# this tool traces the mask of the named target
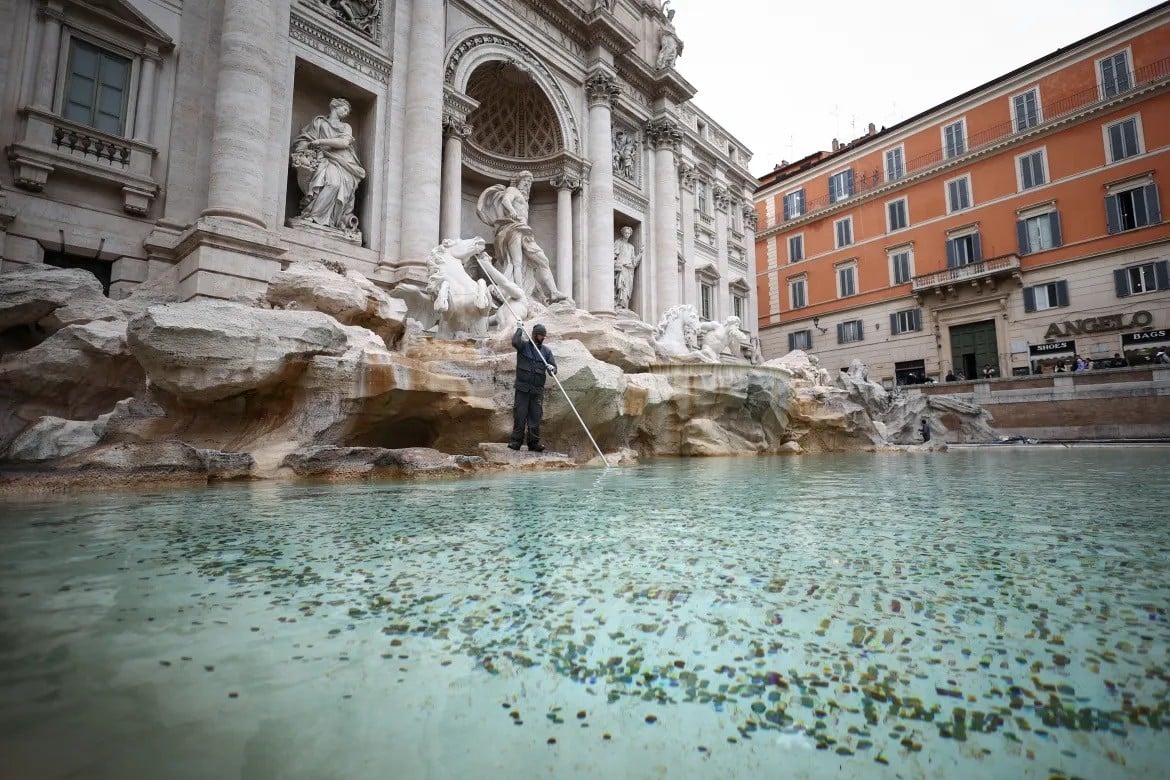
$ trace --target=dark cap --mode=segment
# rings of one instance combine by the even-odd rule
[[[542,324],[538,324],[534,325],[532,329],[532,335],[546,335],[547,331],[546,327]]]

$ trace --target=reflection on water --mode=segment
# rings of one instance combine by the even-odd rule
[[[264,485],[7,504],[0,528],[0,776],[24,778],[621,777],[825,777],[1151,777],[1161,772],[1170,708],[1166,449],[1106,449],[657,462],[643,467],[424,484]]]

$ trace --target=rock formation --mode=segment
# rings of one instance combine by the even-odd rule
[[[0,338],[0,485],[15,489],[60,486],[294,476],[429,476],[501,468],[559,467],[596,457],[568,404],[554,385],[546,391],[545,435],[550,449],[568,454],[524,462],[484,442],[503,442],[509,430],[514,356],[505,332],[474,340],[444,340],[427,335],[408,319],[406,304],[359,276],[310,262],[292,266],[274,277],[266,295],[253,306],[227,301],[173,302],[173,287],[159,282],[120,302],[101,298],[97,281],[77,271],[41,268],[0,275],[0,316],[7,325]],[[603,449],[650,455],[727,455],[857,450],[915,441],[915,427],[924,415],[972,440],[994,438],[983,410],[952,397],[890,394],[865,378],[862,367],[841,375],[833,387],[813,356],[795,352],[764,365],[713,363],[695,349],[686,309],[659,330],[631,321],[609,323],[562,302],[539,310],[560,367],[558,377]]]

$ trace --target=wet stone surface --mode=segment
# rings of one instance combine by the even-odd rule
[[[6,503],[0,528],[0,738],[1,774],[17,777],[371,777],[560,776],[759,777],[783,765],[787,777],[1158,777],[1170,726],[1170,520],[1165,449],[953,453],[657,462],[631,468],[468,479],[448,483],[291,486],[269,484]]]

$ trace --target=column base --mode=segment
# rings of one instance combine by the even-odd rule
[[[181,236],[174,251],[174,259],[178,267],[180,300],[202,298],[231,299],[264,293],[272,276],[282,268],[280,257],[287,250],[275,234],[233,220],[205,216]]]

